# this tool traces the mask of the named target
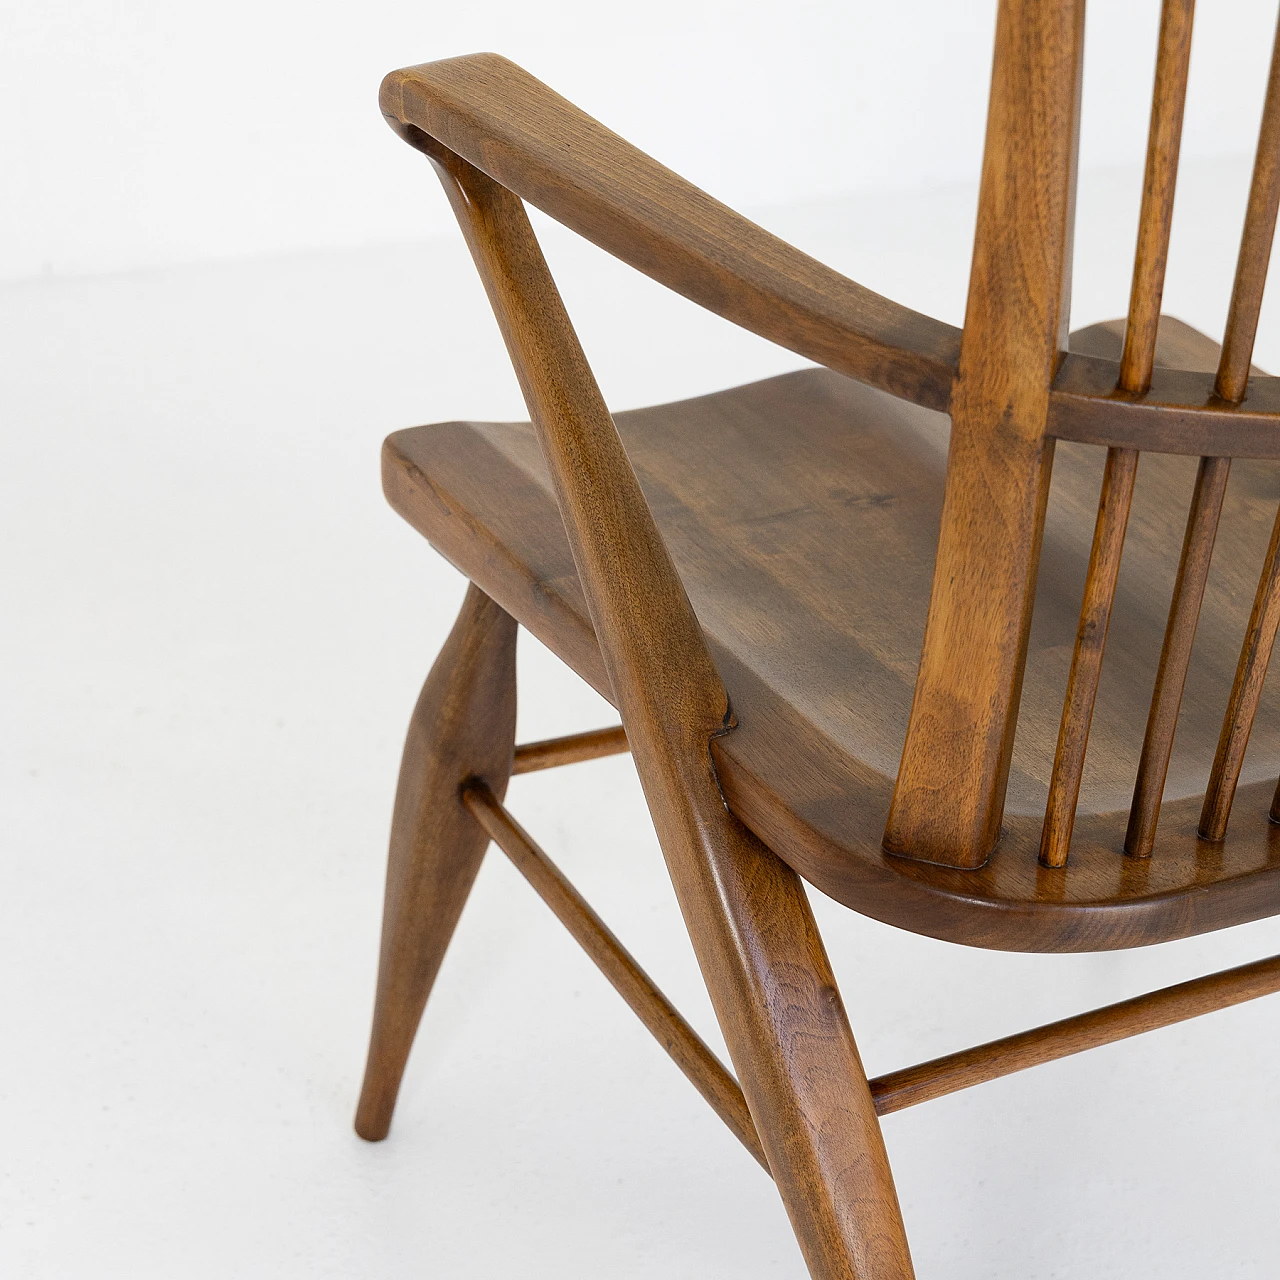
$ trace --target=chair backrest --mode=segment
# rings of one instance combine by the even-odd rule
[[[1097,520],[1039,854],[1048,867],[1065,864],[1140,448],[1202,456],[1136,781],[1126,849],[1136,857],[1150,854],[1231,456],[1280,457],[1280,379],[1251,378],[1251,357],[1280,197],[1280,63],[1273,59],[1231,303],[1216,375],[1154,368],[1189,62],[1194,0],[1163,0],[1138,242],[1122,356],[1118,362],[1066,352],[1075,178],[1083,56],[1084,0],[1001,0],[972,272],[958,368],[950,403],[953,424],[940,541],[919,676],[884,843],[894,853],[964,868],[982,864],[999,838],[1020,693],[1055,438],[1109,446]],[[1200,833],[1211,840],[1223,836],[1280,614],[1280,521],[1264,566],[1205,799]]]
[[[1124,346],[1119,361],[1066,349],[1085,0],[1000,0],[985,152],[966,320],[962,332],[868,290],[751,224],[586,116],[520,68],[494,55],[475,55],[394,71],[381,86],[382,110],[395,130],[443,166],[464,228],[482,215],[457,193],[462,180],[525,200],[629,264],[717,314],[843,374],[952,416],[952,430],[935,575],[909,725],[883,839],[892,853],[962,868],[982,865],[1000,836],[1056,440],[1107,446],[1107,464],[1046,814],[1040,860],[1056,867],[1066,860],[1139,450],[1201,457],[1136,783],[1127,847],[1137,857],[1150,853],[1231,457],[1280,458],[1280,379],[1250,376],[1251,355],[1280,195],[1280,78],[1274,58],[1221,362],[1215,373],[1155,366],[1155,346],[1172,212],[1194,0],[1164,0],[1138,244]],[[1279,534],[1271,542],[1205,798],[1202,831],[1218,839],[1224,830],[1280,612]],[[556,439],[607,412],[596,390],[543,425]],[[542,263],[531,231],[508,209],[500,236]],[[653,620],[649,608],[610,625],[643,627]],[[643,508],[636,479],[628,470],[627,493]],[[592,495],[575,490],[574,502],[591,510]],[[570,327],[556,339],[578,352]],[[569,470],[557,482],[582,487]]]

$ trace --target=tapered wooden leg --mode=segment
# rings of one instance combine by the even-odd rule
[[[535,425],[619,712],[693,945],[756,1128],[814,1280],[910,1280],[912,1269],[894,1187],[871,1094],[807,899],[797,876],[726,809],[708,745],[730,722],[727,695],[701,629],[550,276],[520,200],[422,132],[409,135],[435,162],[494,307]]]
[[[459,616],[424,685],[412,717],[403,754],[392,823],[377,990],[371,1044],[354,1128],[361,1137],[377,1142],[387,1134],[404,1069],[428,996],[490,839],[460,801],[460,788],[470,778],[482,779],[499,798],[505,793],[513,762],[516,705],[515,676],[516,622],[474,585],[469,588]]]
[[[724,809],[696,834],[687,828],[683,841],[671,830],[667,814],[664,850],[716,1013],[772,1170],[813,1280],[909,1280],[914,1274],[893,1180],[870,1089],[829,962],[799,877]]]

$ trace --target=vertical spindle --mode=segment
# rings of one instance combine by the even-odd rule
[[[1107,455],[1098,512],[1041,839],[1040,861],[1051,868],[1066,865],[1085,757],[1137,469],[1137,450],[1110,448]],[[1169,244],[1191,46],[1194,0],[1163,0],[1139,229],[1118,388],[1139,395],[1150,387]]]
[[[1280,32],[1278,28],[1229,310],[1215,386],[1217,395],[1237,403],[1245,398],[1280,203]],[[1233,800],[1280,620],[1280,517],[1278,513],[1255,597],[1202,808],[1199,829],[1204,839],[1219,840],[1225,836]]]

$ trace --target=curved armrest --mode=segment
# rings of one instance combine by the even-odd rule
[[[391,72],[383,82],[379,102],[392,127],[412,143],[415,129],[422,131],[506,188],[619,259],[711,311],[794,352],[891,393],[942,411],[948,406],[958,359],[960,330],[895,303],[851,281],[739,215],[626,142],[513,63],[495,54],[476,54]]]

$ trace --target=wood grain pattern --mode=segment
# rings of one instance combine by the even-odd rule
[[[951,403],[952,431],[936,571],[912,709],[884,837],[885,848],[897,854],[941,864],[976,868],[987,859],[999,837],[1020,695],[1053,452],[1047,429],[1049,390],[1066,343],[1084,20],[1083,0],[1046,5],[1035,0],[1006,0],[1000,6],[973,262],[958,373]]]
[[[1215,388],[1222,398],[1236,403],[1244,399],[1249,386],[1251,359],[1280,204],[1280,32],[1278,28],[1243,232]],[[1200,832],[1206,839],[1224,838],[1238,780],[1280,620],[1280,515],[1278,511],[1267,556],[1264,562],[1202,810]]]
[[[1126,841],[1126,853],[1143,858],[1152,855],[1165,777],[1217,531],[1232,459],[1227,456],[1202,457],[1151,708]],[[1280,37],[1276,46],[1234,287],[1214,389],[1216,395],[1231,403],[1244,399],[1250,373],[1252,350],[1280,197]],[[1203,807],[1200,833],[1215,840],[1223,836],[1275,630],[1271,615],[1280,609],[1280,600],[1269,602],[1265,580],[1257,597]],[[1274,556],[1269,553],[1267,564],[1274,567]]]
[[[1029,1068],[1280,991],[1280,957],[1272,957],[1107,1006],[875,1078],[870,1084],[880,1114],[887,1114]]]
[[[1216,841],[1224,838],[1247,746],[1262,693],[1262,688],[1280,622],[1280,521],[1279,517],[1275,523],[1251,612],[1230,697],[1204,798],[1198,830],[1203,839]]]
[[[1280,714],[1255,717],[1280,612],[1280,520],[1277,516],[1239,662],[1231,645],[1280,488],[1280,460],[1280,380],[1251,376],[1251,352],[1280,195],[1280,34],[1277,44],[1224,350],[1161,314],[1194,0],[1163,0],[1143,203],[1128,320],[1066,338],[1083,42],[1084,0],[1001,0],[967,317],[962,333],[858,286],[734,214],[496,55],[474,55],[392,73],[380,97],[391,127],[435,164],[490,299],[533,423],[456,423],[398,433],[384,447],[384,486],[391,503],[476,583],[415,710],[397,798],[373,1039],[357,1128],[382,1137],[421,1011],[489,836],[493,836],[775,1181],[815,1280],[910,1280],[912,1267],[877,1114],[1280,988],[1278,957],[867,1080],[800,877],[871,917],[967,945],[1051,952],[1145,945],[1280,913],[1280,826],[1265,820],[1271,774],[1280,773]],[[630,749],[740,1087],[500,802],[509,775]],[[677,404],[610,417],[533,235],[522,199],[715,313],[827,366]],[[617,705],[624,726],[514,748],[515,618]],[[1207,794],[1203,766],[1228,683],[1232,691]],[[1189,493],[1191,510],[1175,571],[1172,552]],[[1131,762],[1138,777],[1131,813],[1121,808]],[[1191,656],[1203,601],[1214,621]]]
[[[1004,838],[984,869],[959,873],[885,856],[879,842],[902,741],[930,586],[947,451],[947,419],[823,371],[809,370],[679,404],[618,414],[617,425],[727,686],[739,725],[712,744],[718,775],[735,812],[806,877],[846,904],[894,924],[947,939],[1012,950],[1102,950],[1178,937],[1268,914],[1276,902],[1277,849],[1265,812],[1280,759],[1280,691],[1265,692],[1242,790],[1248,815],[1223,849],[1196,841],[1195,822],[1280,488],[1274,464],[1237,462],[1205,603],[1218,625],[1204,630],[1188,682],[1183,724],[1172,759],[1158,865],[1139,869],[1121,856],[1129,798],[1196,464],[1192,459],[1148,455],[1139,474],[1069,868],[1046,881],[1036,858],[1101,473],[1102,451],[1061,442],[1055,467]],[[606,697],[613,696],[532,428],[510,424],[446,424],[398,433],[385,446],[384,481],[391,504]],[[1218,346],[1175,321],[1161,326],[1160,360],[1214,369]],[[1123,323],[1074,334],[1072,346],[1117,361]],[[857,547],[857,556],[831,556],[831,547]]]
[[[463,790],[462,803],[529,882],[698,1091],[767,1173],[769,1166],[741,1089],[734,1079],[552,861],[507,812],[485,783],[474,783]]]
[[[1191,33],[1192,0],[1166,0],[1162,13],[1161,38],[1133,293],[1142,308],[1131,323],[1132,351],[1127,347],[1116,372],[1086,356],[1069,356],[1059,371],[1050,403],[1051,432],[1059,438],[1131,448],[1138,446],[1210,456],[1275,457],[1280,446],[1280,389],[1276,379],[1252,377],[1248,408],[1241,405],[1249,379],[1251,354],[1280,197],[1277,156],[1280,145],[1280,83],[1275,52],[1221,361],[1212,378],[1199,371],[1174,368],[1162,372],[1155,387],[1137,354],[1152,340],[1167,254]]]
[[[704,637],[546,267],[520,200],[464,160],[422,138],[421,143],[439,172],[493,307],[530,411],[599,648],[699,964],[767,1158],[811,1274],[818,1280],[909,1280],[913,1273],[893,1181],[867,1081],[800,878],[726,809],[707,745],[730,724],[727,696]]]
[[[1040,847],[1040,862],[1049,868],[1066,865],[1130,509],[1139,456],[1135,449],[1113,447],[1108,450],[1082,607],[1064,706]],[[1122,392],[1141,395],[1150,387],[1155,358],[1172,219],[1189,63],[1194,0],[1163,0],[1161,23],[1138,236],[1127,321],[1117,383]]]
[[[1214,390],[1226,401],[1239,402],[1246,397],[1254,343],[1280,205],[1280,29],[1278,25],[1235,278]]]
[[[1066,866],[1078,803],[1086,752],[1132,500],[1139,456],[1136,450],[1110,449],[1107,455],[1079,625],[1074,648],[1041,837],[1039,859],[1047,868]]]
[[[458,620],[432,668],[414,710],[405,745],[392,823],[374,1023],[355,1127],[362,1138],[377,1142],[388,1133],[403,1071],[430,991],[488,844],[488,836],[461,804],[458,790],[468,778],[483,779],[496,796],[504,793],[511,770],[515,729],[515,621],[473,584],[468,590]]]
[[[625,732],[621,725],[558,738],[517,745],[514,756],[513,774],[533,772],[625,752],[629,750]]]
[[[1206,456],[1200,460],[1151,703],[1125,839],[1125,850],[1130,856],[1144,858],[1152,855],[1184,691],[1222,511],[1232,459]]]
[[[1152,376],[1170,239],[1189,66],[1195,0],[1163,0],[1144,176],[1144,185],[1126,331],[1116,386],[1125,392],[1140,394],[1148,389]]]
[[[1154,370],[1150,390],[1138,396],[1118,389],[1119,362],[1081,353],[1069,353],[1062,363],[1050,395],[1049,430],[1057,439],[1111,447],[1122,447],[1198,456],[1231,456],[1237,458],[1280,458],[1280,378],[1254,375],[1250,381],[1248,398],[1237,404],[1217,397],[1215,372],[1175,367]]]
[[[475,54],[395,71],[385,78],[379,99],[388,122],[410,141],[415,130],[429,135],[508,189],[621,260],[721,316],[806,357],[895,393],[942,410],[949,402],[960,336],[954,327],[901,306],[849,280],[742,217],[623,140],[510,61],[493,54]]]
[[[875,1077],[868,1083],[879,1115],[889,1114],[998,1078],[1280,991],[1279,955],[1165,988]],[[743,1095],[734,1080],[552,862],[482,783],[466,788],[462,800],[495,842],[499,844],[725,1123],[768,1173],[768,1168]]]

